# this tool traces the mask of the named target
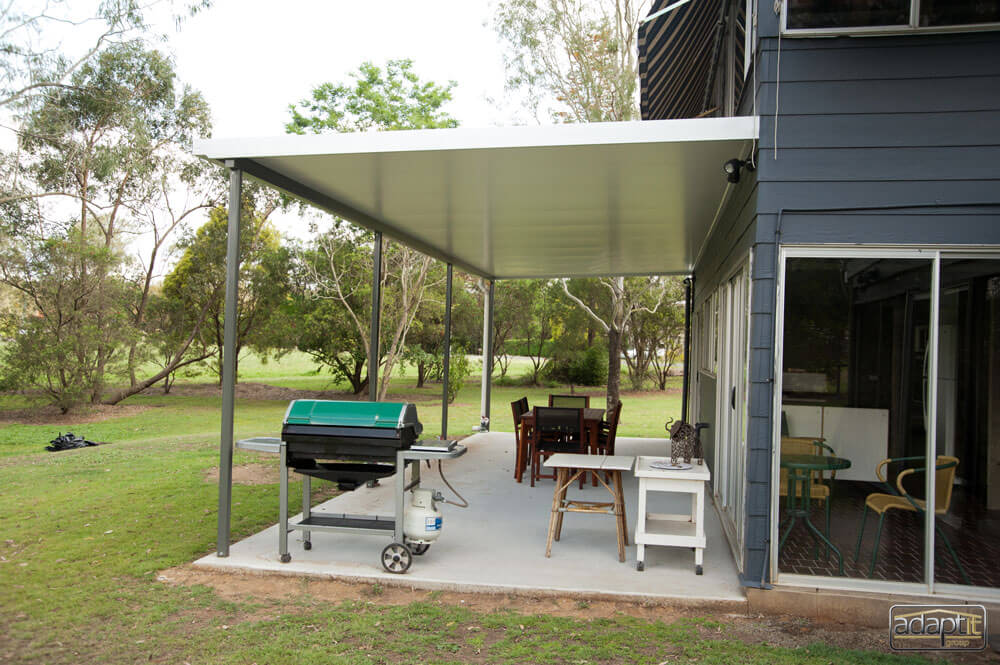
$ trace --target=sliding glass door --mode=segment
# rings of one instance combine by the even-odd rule
[[[936,475],[934,507],[937,519],[934,535],[934,580],[939,584],[956,584],[1000,588],[1000,469],[1000,257],[985,257],[942,253],[941,257],[935,423]],[[929,411],[924,420],[930,421]]]
[[[1000,255],[929,250],[785,247],[780,278],[776,378],[780,399],[776,400],[773,469],[773,567],[781,580],[828,578],[832,586],[849,577],[875,584],[909,583],[934,592],[935,586],[956,584],[995,588],[1000,584],[996,563],[1000,550]]]
[[[744,538],[745,467],[747,432],[748,362],[749,290],[749,262],[742,265],[719,289],[721,360],[720,364],[716,398],[718,436],[717,467],[714,471],[716,500],[726,522],[726,526],[740,567]]]

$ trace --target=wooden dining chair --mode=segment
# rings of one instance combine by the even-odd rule
[[[517,481],[521,482],[527,458],[527,442],[530,432],[522,432],[522,416],[530,411],[528,403],[527,397],[523,397],[510,403],[511,405],[514,424],[515,440],[515,463],[514,476]]]
[[[579,408],[590,408],[590,395],[563,395],[549,394],[548,407]]]
[[[599,454],[614,455],[616,438],[618,426],[622,409],[622,402],[619,400],[616,407],[609,417],[601,421],[598,428],[597,437],[597,451]]]
[[[534,427],[531,437],[530,455],[531,463],[530,481],[533,488],[536,479],[547,478],[555,479],[556,475],[542,475],[541,470],[542,459],[558,452],[577,453],[582,452],[585,446],[583,408],[536,407],[533,410],[534,420]]]

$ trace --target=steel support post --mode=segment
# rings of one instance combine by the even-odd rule
[[[693,287],[694,277],[690,276],[684,280],[685,290],[684,352],[683,369],[682,398],[682,407],[681,420],[688,422],[688,408],[690,384],[690,371],[691,365],[690,361],[691,343],[691,319],[693,307],[692,299],[693,297]]]
[[[495,280],[490,280],[484,299],[484,316],[483,349],[482,355],[483,361],[481,393],[481,414],[480,431],[489,431],[491,387],[493,364],[493,355],[492,351],[493,335]]]
[[[441,440],[447,439],[448,419],[449,384],[450,357],[451,351],[451,319],[452,299],[453,267],[451,263],[447,264],[444,321],[444,342],[443,375],[442,411]]]
[[[369,363],[369,393],[370,401],[377,401],[378,395],[380,315],[382,262],[382,232],[376,232],[373,249],[373,268],[372,301],[370,336]]]
[[[239,245],[241,206],[242,172],[231,162],[227,162],[230,172],[230,182],[228,218],[226,266],[226,285],[224,307],[224,325],[222,383],[222,412],[220,442],[218,521],[217,532],[217,556],[229,557],[232,490],[232,469],[234,438],[234,426],[237,307],[239,269]]]

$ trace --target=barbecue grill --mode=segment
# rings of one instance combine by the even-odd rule
[[[308,400],[295,400],[289,406],[284,419],[281,438],[261,437],[239,441],[236,446],[244,449],[279,453],[280,462],[279,517],[279,557],[284,564],[290,561],[287,533],[291,530],[303,531],[303,549],[311,550],[311,531],[360,533],[379,532],[392,535],[394,541],[382,551],[382,564],[389,572],[402,573],[409,568],[413,554],[423,554],[442,526],[439,517],[430,521],[427,534],[404,532],[405,492],[420,488],[420,460],[457,458],[467,451],[455,441],[418,441],[423,428],[418,419],[415,405],[403,403]],[[353,490],[363,483],[395,475],[394,516],[381,516],[313,513],[311,505],[311,477],[335,481],[342,490]],[[303,514],[300,520],[288,521],[288,469],[303,476]],[[423,491],[441,501],[440,494]],[[406,478],[406,467],[411,470],[409,483]]]
[[[415,405],[402,403],[309,400],[294,400],[288,407],[282,429],[282,439],[286,444],[286,464],[300,474],[336,482],[341,490],[352,490],[364,482],[386,477],[396,472],[396,451],[409,449],[422,432]]]

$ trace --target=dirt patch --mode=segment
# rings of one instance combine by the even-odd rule
[[[608,618],[624,614],[642,618],[670,621],[693,613],[657,603],[640,603],[584,599],[564,596],[542,595],[536,597],[509,593],[466,593],[447,591],[434,591],[395,585],[381,585],[282,575],[203,570],[188,565],[165,570],[157,578],[162,582],[177,586],[203,585],[212,588],[219,596],[228,600],[298,600],[306,597],[326,604],[353,601],[371,602],[391,606],[430,601],[465,607],[477,612],[509,610],[525,614],[547,614],[580,619]]]
[[[61,413],[57,406],[45,405],[23,409],[0,411],[0,424],[56,425],[65,427],[91,423],[102,422],[106,420],[136,415],[154,407],[144,405],[89,405],[85,407],[80,407],[66,414]]]
[[[506,593],[465,593],[446,591],[431,591],[394,585],[368,584],[282,575],[202,570],[187,565],[163,571],[158,578],[161,582],[176,586],[204,585],[211,588],[222,598],[235,601],[255,600],[281,604],[281,613],[310,611],[301,601],[306,600],[310,606],[356,601],[392,606],[404,605],[416,602],[431,602],[464,607],[476,612],[512,611],[529,615],[544,614],[585,620],[626,616],[670,623],[682,618],[705,617],[722,625],[718,628],[705,628],[711,635],[752,644],[765,644],[782,647],[802,647],[818,643],[849,649],[859,649],[888,653],[887,630],[835,623],[821,623],[797,617],[752,615],[670,604],[670,600],[638,602],[546,595],[535,596]],[[996,661],[996,654],[989,650],[977,653],[948,654],[952,662],[974,665]]]

